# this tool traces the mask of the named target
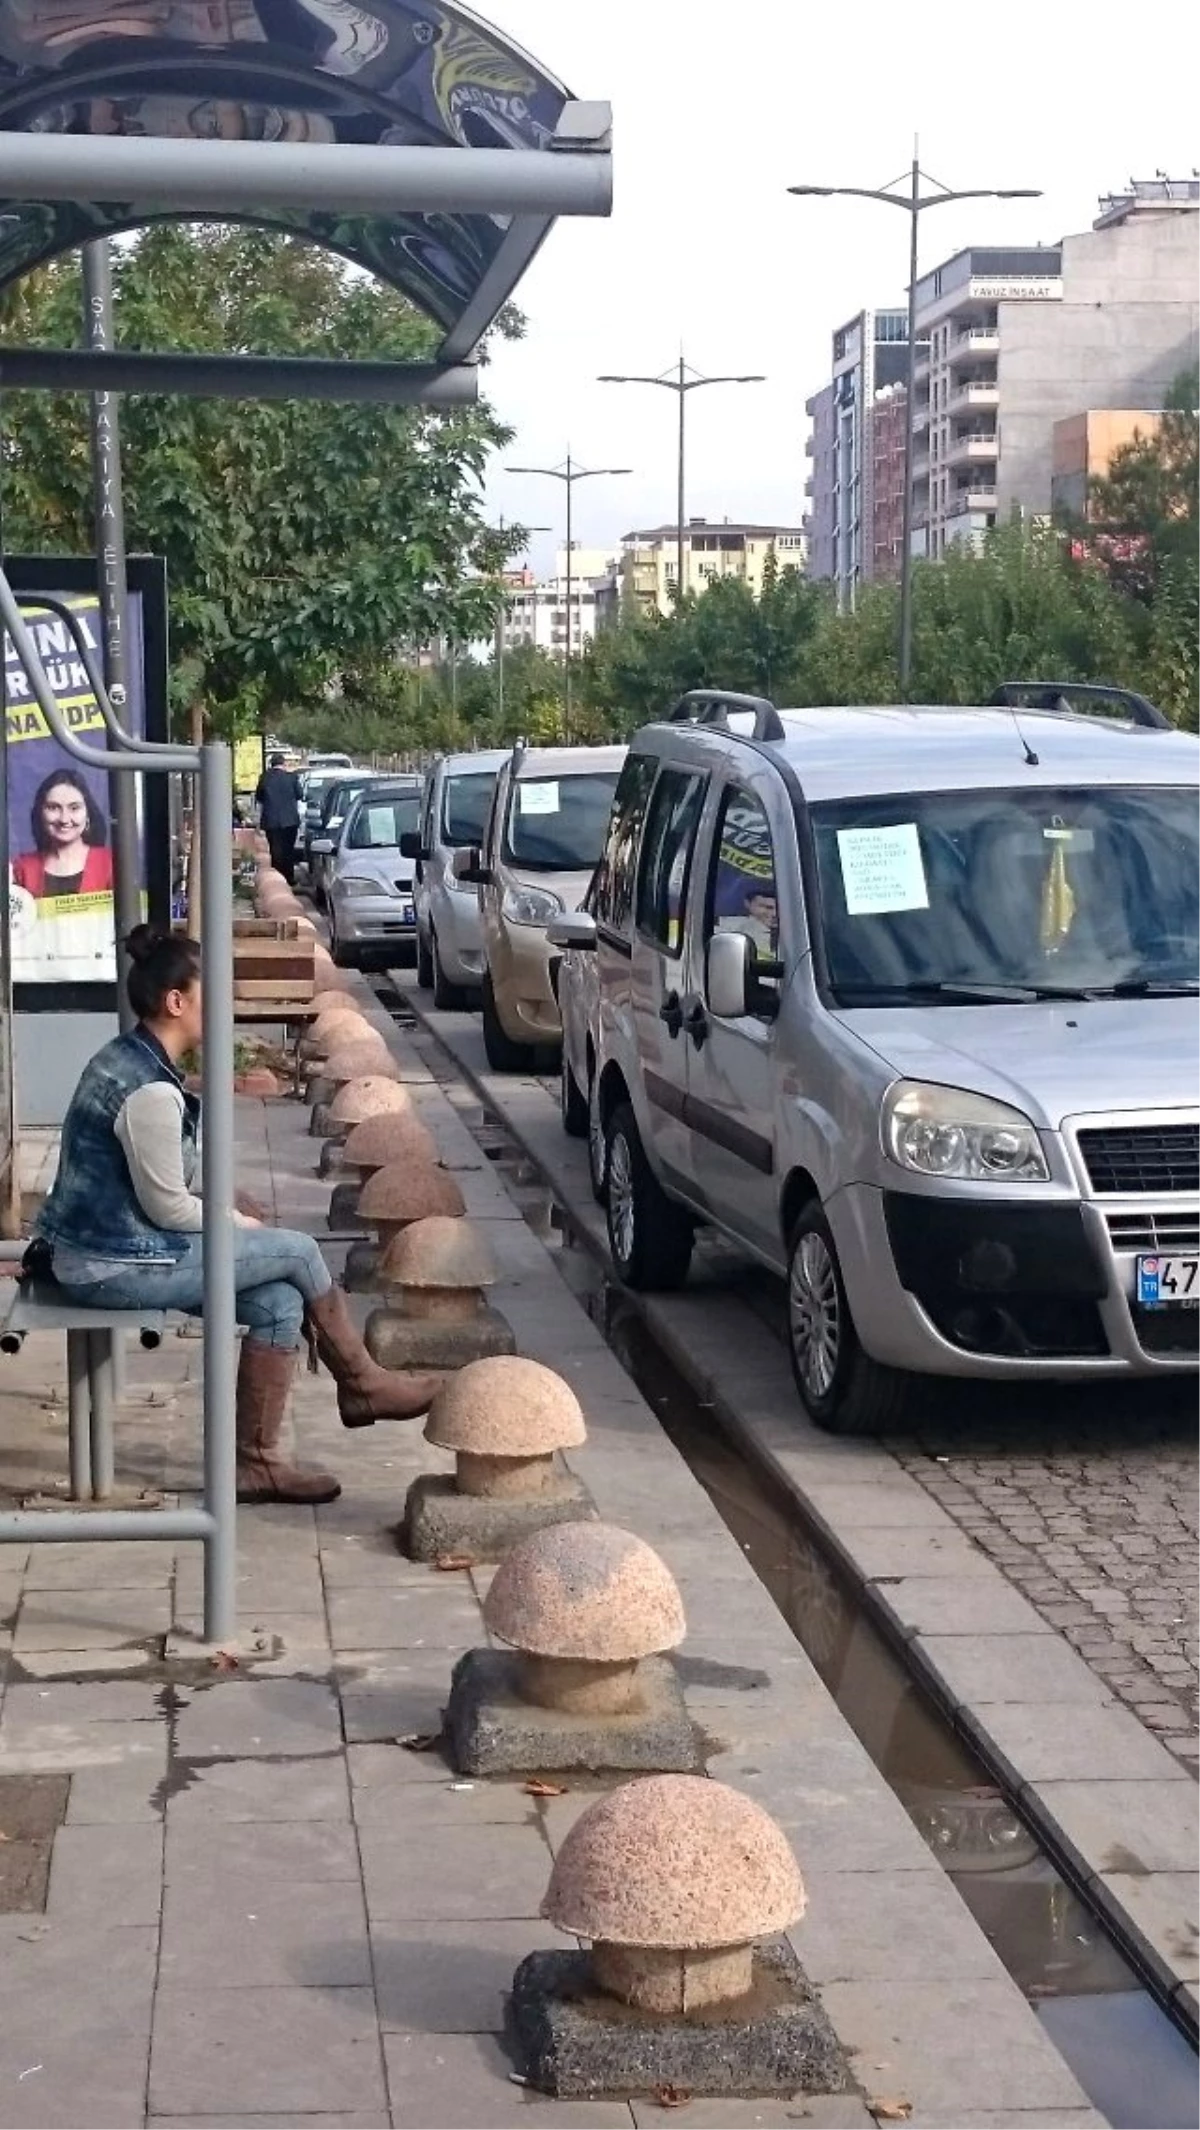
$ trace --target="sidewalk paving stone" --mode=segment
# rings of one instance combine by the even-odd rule
[[[451,1846],[413,1842],[400,1807],[391,1825],[381,1823],[374,1812],[366,1824],[360,1823],[360,1842],[369,1915],[373,1931],[382,1923],[537,1918],[549,1879],[552,1857],[542,1833],[530,1825],[507,1825],[500,1836],[494,1823],[458,1827]]]
[[[186,1983],[161,1984],[156,1999],[149,2091],[152,2112],[187,2114],[194,2105],[238,2117],[266,2111],[298,2117],[314,2111],[371,2110],[385,2099],[374,1997],[368,1988],[247,1987],[215,1989],[200,1993]]]
[[[501,2033],[505,2019],[505,2004],[515,1970],[527,1953],[540,1949],[560,1949],[570,1943],[548,1925],[530,1920],[513,1921],[476,1919],[469,1922],[380,1923],[372,1931],[377,1997],[382,2029],[437,2034]]]
[[[245,1888],[261,1882],[303,1880],[311,1887],[345,1881],[358,1885],[361,1877],[356,1832],[349,1822],[287,1822],[275,1825],[258,1822],[182,1822],[173,1816],[166,1829],[164,1876],[168,1888],[233,1880]]]
[[[130,1645],[141,1645],[166,1632],[171,1620],[171,1596],[167,1587],[151,1586],[129,1590],[94,1588],[41,1590],[27,1594],[22,1602],[14,1638],[14,1649],[19,1656],[25,1650],[57,1651],[104,1650]]]
[[[169,1822],[223,1821],[335,1821],[349,1817],[349,1801],[344,1758],[333,1752],[320,1757],[274,1761],[262,1759],[184,1763],[173,1772],[166,1808]]]
[[[341,1724],[337,1696],[329,1685],[299,1679],[249,1680],[217,1683],[197,1688],[175,1722],[176,1751],[184,1758],[283,1756],[302,1758],[337,1748],[341,1741]]]
[[[1018,1989],[1008,1978],[913,1979],[895,1974],[864,1982],[827,1983],[821,1998],[850,2057],[850,2067],[869,2097],[882,2094],[904,2096],[957,2122],[964,2093],[987,2093],[996,2110],[1079,2105],[1079,2086],[1051,2043],[1040,2034]]]
[[[562,2102],[535,2095],[512,2083],[513,2063],[493,2036],[387,2034],[384,2040],[394,2130],[473,2130],[563,2130],[577,2124],[589,2130],[632,2130],[632,2110],[623,2102]]]
[[[188,1984],[199,1994],[227,1988],[300,1986],[325,1989],[372,1985],[372,1965],[361,1886],[355,1881],[306,1881],[302,1861],[295,1877],[269,1879],[257,1873],[233,1877],[215,1874],[206,1885],[192,1879],[172,1881],[167,1887],[163,1908],[159,1985]]]
[[[51,1919],[71,1922],[72,1928],[101,1927],[118,1917],[122,1925],[158,1925],[162,1907],[163,1873],[163,1839],[161,1822],[115,1826],[63,1825],[54,1838],[46,1913]]]

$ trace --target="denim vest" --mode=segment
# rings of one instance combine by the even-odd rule
[[[109,1042],[92,1058],[80,1079],[64,1120],[57,1175],[37,1221],[36,1232],[49,1242],[108,1262],[176,1263],[187,1251],[188,1237],[150,1225],[137,1200],[123,1148],[116,1134],[115,1123],[128,1097],[143,1085],[166,1080],[181,1088],[182,1078],[155,1037],[141,1025]],[[190,1186],[198,1161],[200,1104],[198,1098],[184,1091],[181,1125],[184,1179]]]

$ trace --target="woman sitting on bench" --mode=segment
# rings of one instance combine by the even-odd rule
[[[129,937],[128,995],[139,1025],[105,1045],[87,1065],[64,1120],[57,1177],[38,1220],[38,1234],[51,1247],[53,1278],[72,1303],[109,1309],[152,1308],[200,1315],[203,1298],[202,1204],[198,1192],[200,1102],[184,1089],[181,1061],[201,1038],[200,949],[195,941],[141,925]],[[438,1379],[384,1370],[370,1358],[314,1238],[302,1232],[270,1228],[241,1199],[236,1213],[235,1264],[238,1321],[245,1327],[238,1372],[236,1413],[238,1501],[325,1503],[341,1491],[331,1474],[290,1466],[278,1448],[298,1350],[304,1337],[337,1381],[339,1414],[347,1428],[424,1413]]]

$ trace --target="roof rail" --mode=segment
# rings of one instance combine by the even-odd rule
[[[753,735],[754,739],[777,741],[786,738],[786,732],[776,707],[768,698],[719,689],[696,689],[685,692],[669,712],[667,721],[694,723],[728,730],[729,711],[753,714]]]
[[[1109,707],[1105,714],[1114,721],[1126,721],[1142,729],[1171,730],[1171,722],[1160,709],[1139,693],[1115,686],[1074,681],[1022,681],[1005,683],[997,687],[989,699],[988,706],[1057,711],[1073,714],[1087,714],[1086,699]]]

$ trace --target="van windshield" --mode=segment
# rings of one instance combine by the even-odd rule
[[[551,778],[523,778],[513,783],[510,797],[506,835],[508,857],[515,865],[536,871],[591,871],[598,862],[605,839],[619,767],[586,773],[574,772]]]
[[[916,793],[817,804],[810,810],[820,888],[821,922],[831,990],[838,1005],[1020,1002],[1027,997],[1168,995],[1196,990],[1198,967],[1198,823],[1196,795],[1185,788],[1137,786]]]
[[[442,830],[445,844],[455,847],[480,846],[483,841],[496,780],[495,770],[467,772],[448,777],[444,785]]]

